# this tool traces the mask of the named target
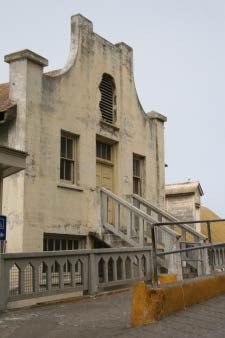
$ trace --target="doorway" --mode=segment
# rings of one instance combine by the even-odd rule
[[[99,187],[103,187],[112,192],[113,192],[113,171],[114,167],[113,160],[113,146],[110,144],[100,141],[96,140],[96,186]],[[113,202],[110,198],[108,201],[108,223],[113,224],[114,219],[113,214],[114,214],[113,209]]]

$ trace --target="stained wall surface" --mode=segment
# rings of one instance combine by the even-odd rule
[[[8,217],[9,228],[8,233],[8,251],[43,251],[43,234],[48,233],[87,236],[90,231],[101,234],[100,205],[100,198],[96,180],[96,138],[112,145],[113,153],[112,159],[113,165],[113,192],[126,200],[133,191],[133,154],[137,155],[143,160],[142,177],[142,196],[158,206],[164,207],[164,127],[165,117],[155,112],[146,114],[143,110],[136,92],[133,74],[133,53],[131,48],[124,43],[112,44],[93,32],[92,22],[80,15],[76,15],[71,18],[71,50],[66,66],[61,70],[43,74],[43,67],[47,65],[47,59],[27,50],[5,56],[5,61],[10,64],[10,97],[17,105],[17,119],[8,124],[8,145],[17,149],[24,150],[28,153],[26,170],[6,179],[4,185],[3,211]],[[72,185],[60,180],[60,138],[62,132],[70,133],[76,141],[76,178]],[[99,87],[104,72],[114,78],[116,98],[116,121],[111,125],[102,121],[99,105],[101,98]]]
[[[200,220],[201,197],[203,193],[200,183],[198,181],[194,182],[188,182],[172,184],[166,185],[165,189],[166,201],[166,210],[170,213],[174,215],[178,220],[183,221],[191,221]],[[201,232],[201,228],[200,224],[193,224],[192,226],[199,232]]]

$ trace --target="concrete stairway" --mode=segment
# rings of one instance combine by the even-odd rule
[[[141,247],[145,245],[151,245],[151,224],[162,222],[179,222],[174,216],[159,208],[137,195],[131,195],[131,199],[130,203],[126,201],[104,188],[101,188],[101,210],[103,231],[102,232],[102,239],[111,247],[121,247],[126,246],[137,247]],[[185,243],[191,241],[197,245],[201,245],[207,238],[187,224],[178,225],[178,224],[167,226],[163,226],[156,229],[157,249],[168,251],[181,248],[181,243]],[[185,259],[185,266],[183,271],[186,275],[196,273],[198,274],[199,264],[200,260],[189,260]],[[163,271],[167,271],[171,270],[170,257],[166,256],[163,258],[158,259],[159,265]]]

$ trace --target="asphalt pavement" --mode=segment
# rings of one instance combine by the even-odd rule
[[[182,311],[176,313],[155,323],[140,327],[132,328],[130,324],[131,298],[131,291],[121,293],[86,299],[80,301],[65,303],[61,303],[25,309],[7,311],[0,314],[0,338],[112,338],[165,338],[225,338],[225,296],[220,296],[200,304],[195,305]]]

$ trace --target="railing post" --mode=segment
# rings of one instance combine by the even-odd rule
[[[209,248],[208,251],[209,259],[209,263],[211,270],[211,274],[214,274],[214,261],[213,252],[212,248]],[[205,222],[207,223],[207,224],[208,240],[210,244],[212,243],[211,232],[211,226],[210,221]]]
[[[151,227],[152,246],[152,253],[153,269],[153,278],[152,282],[153,286],[159,287],[158,286],[158,279],[157,262],[157,257],[156,246],[156,242],[155,233],[154,224],[152,224]]]
[[[36,261],[33,265],[34,269],[33,285],[34,291],[35,293],[39,292],[39,262]]]
[[[88,265],[89,269],[88,267],[88,293],[91,295],[95,295],[97,292],[98,287],[97,274],[97,270],[98,272],[97,265],[96,256],[94,253],[90,253],[88,259],[89,257]]]
[[[120,206],[118,202],[115,202],[115,228],[116,232],[119,232],[120,226]]]
[[[132,214],[130,210],[128,208],[126,218],[127,231],[127,235],[130,240],[132,236]]]
[[[3,254],[0,254],[0,311],[2,311],[6,309],[7,305],[7,301],[9,290],[9,285],[7,285],[7,277],[5,269],[5,265],[4,256]]]
[[[180,253],[173,253],[175,254],[170,254],[167,261],[168,267],[168,273],[171,273],[176,274],[177,278],[178,281],[183,280],[182,262],[181,255]],[[175,241],[171,239],[171,249],[168,250],[179,250],[183,248],[181,247],[180,249],[180,244],[179,239],[175,239]],[[166,252],[167,250],[165,246]]]
[[[144,222],[143,218],[139,216],[139,242],[140,246],[144,246]]]
[[[209,243],[212,243],[211,234],[211,225],[209,221],[207,221],[207,225],[208,239]]]
[[[203,271],[205,275],[210,275],[211,268],[209,260],[209,251],[210,249],[205,248],[207,249],[202,249],[203,251],[203,261],[204,271]],[[205,244],[203,241],[203,245]]]
[[[47,264],[46,271],[46,281],[47,289],[49,293],[52,291],[52,267],[51,263],[48,262]]]
[[[148,282],[151,280],[151,276],[153,269],[152,251],[152,247],[148,252],[148,257],[146,267],[146,275]]]
[[[225,262],[224,248],[222,248],[222,266],[224,266]]]
[[[23,263],[24,264],[20,264],[19,269],[20,267],[19,280],[19,285],[20,293],[23,295],[25,292],[25,277],[24,279],[25,275],[25,264]]]
[[[175,254],[176,268],[177,280],[179,281],[183,280],[183,273],[182,264],[181,255],[182,254],[179,253]],[[175,246],[175,249],[180,249],[180,244],[179,239],[176,239],[174,246]]]
[[[122,256],[122,280],[125,280],[126,278],[126,268],[125,259],[126,255],[122,254],[124,255],[120,255]]]
[[[196,254],[197,260],[197,272],[198,276],[203,276],[204,274],[205,269],[204,264],[203,255],[201,247],[200,247],[198,251],[197,252],[197,256]],[[202,243],[200,242],[201,244],[199,245],[202,245]]]
[[[184,242],[186,241],[186,230],[182,228],[182,232],[181,230],[182,234],[182,236],[181,237]]]
[[[102,225],[105,225],[107,223],[108,213],[108,199],[107,195],[103,192],[101,192],[101,202],[102,200],[101,207],[101,213],[102,221]]]
[[[116,259],[113,259],[113,280],[116,281],[117,281],[117,268]]]
[[[64,266],[63,262],[60,262],[59,269],[59,288],[62,289],[64,288]]]

